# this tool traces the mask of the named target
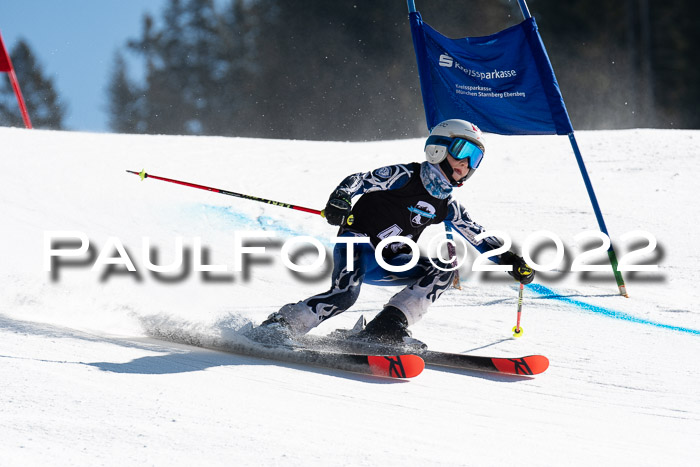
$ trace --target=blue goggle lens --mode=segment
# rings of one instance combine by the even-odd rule
[[[454,159],[459,160],[468,159],[469,168],[474,169],[478,168],[482,159],[483,159],[484,153],[475,143],[463,138],[452,138],[440,136],[432,136],[427,139],[426,145],[440,145],[448,148],[448,152]]]
[[[448,150],[449,154],[455,159],[460,160],[468,159],[469,167],[475,170],[479,166],[484,154],[482,150],[475,144],[468,140],[460,138],[455,138]]]

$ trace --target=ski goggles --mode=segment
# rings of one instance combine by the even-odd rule
[[[448,152],[454,159],[459,160],[468,159],[468,164],[471,169],[477,169],[484,155],[483,150],[478,146],[469,140],[457,137],[455,138],[434,135],[429,137],[426,142],[426,146],[431,145],[438,145],[446,147]]]

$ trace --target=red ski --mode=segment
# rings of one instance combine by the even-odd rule
[[[372,374],[379,376],[386,376],[394,378],[411,378],[417,376],[423,371],[425,364],[421,357],[414,355],[397,355],[393,356],[366,356]]]
[[[351,353],[339,351],[331,352],[305,348],[269,345],[255,343],[251,345],[244,343],[223,342],[219,345],[210,345],[206,347],[232,353],[282,362],[334,369],[383,377],[404,379],[416,377],[423,371],[425,364],[421,357],[410,354],[382,355],[372,355]]]
[[[496,372],[500,373],[516,375],[535,375],[540,374],[547,370],[549,363],[548,358],[542,355],[534,355],[512,358],[479,356],[423,350],[416,353],[426,360],[425,361],[428,365],[444,366],[472,370]]]
[[[212,339],[179,330],[169,330],[153,329],[148,332],[154,338],[246,356],[288,363],[327,368],[390,378],[396,378],[403,379],[416,377],[423,371],[425,364],[421,357],[404,352],[392,353],[378,353],[348,352],[338,349],[329,351],[286,345],[275,345],[256,342],[243,337],[235,341]]]

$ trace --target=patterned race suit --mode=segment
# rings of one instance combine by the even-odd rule
[[[391,298],[387,304],[400,309],[406,316],[409,325],[419,320],[430,306],[451,284],[455,272],[442,270],[434,266],[427,257],[421,257],[415,266],[405,272],[391,272],[383,269],[375,260],[375,248],[382,239],[392,236],[401,236],[417,241],[426,226],[446,222],[480,252],[487,252],[502,245],[498,239],[490,237],[477,242],[473,239],[484,231],[483,227],[472,221],[464,207],[450,196],[452,188],[436,166],[425,162],[381,167],[371,172],[354,174],[345,178],[337,188],[346,194],[349,199],[355,196],[362,195],[352,209],[353,225],[340,227],[340,237],[367,237],[371,243],[356,243],[350,247],[345,243],[337,243],[333,251],[334,264],[331,287],[328,291],[313,296],[297,303],[285,305],[279,312],[291,325],[295,332],[305,333],[325,320],[346,310],[354,304],[358,297],[363,283],[378,285],[407,285]],[[392,266],[405,265],[412,257],[407,244],[391,243],[382,250],[382,258]],[[433,258],[433,262],[444,269],[448,267]],[[349,248],[352,248],[352,257],[348,258]]]

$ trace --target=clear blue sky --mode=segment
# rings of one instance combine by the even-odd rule
[[[59,94],[69,106],[65,122],[68,129],[95,132],[107,132],[107,87],[112,69],[114,52],[118,49],[124,50],[127,39],[140,37],[143,13],[149,12],[158,18],[167,0],[0,0],[0,31],[9,53],[20,38],[24,38],[33,50],[46,75],[52,77]],[[139,70],[137,61],[131,67],[131,71]],[[136,57],[127,54],[127,59]],[[0,79],[8,79],[1,75]]]

